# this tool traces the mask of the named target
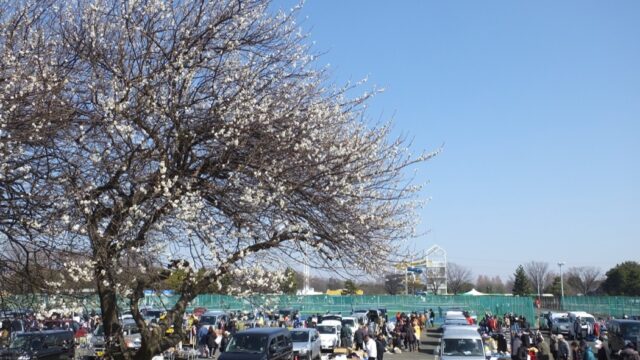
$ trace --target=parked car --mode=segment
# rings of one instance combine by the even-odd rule
[[[609,348],[612,354],[616,354],[626,346],[627,344],[632,343],[637,346],[640,339],[640,321],[636,320],[611,320],[607,326],[608,331],[607,335]]]
[[[7,349],[0,351],[0,358],[5,359],[27,359],[31,360],[48,359],[62,359],[69,360],[74,359],[75,355],[74,335],[73,332],[65,330],[48,330],[44,331],[19,333],[12,341]]]
[[[552,318],[552,322],[551,331],[554,334],[560,334],[567,335],[570,333],[570,329],[572,326],[568,317],[554,317],[556,318]]]
[[[338,325],[319,324],[316,328],[319,333],[321,342],[321,349],[333,351],[335,348],[340,347],[340,330]]]
[[[595,324],[595,320],[594,316],[585,312],[581,311],[574,311],[568,313],[569,323],[570,321],[569,334],[569,339],[582,339],[592,334],[593,330],[593,325]],[[574,325],[576,321],[580,321],[580,333],[576,333]]]
[[[338,314],[332,314],[329,313],[319,316],[318,321],[321,323],[326,322],[324,321],[332,320],[340,322],[342,319],[342,315]]]
[[[199,322],[199,326],[213,326],[215,329],[219,325],[222,320],[225,324],[229,324],[229,317],[227,313],[222,311],[207,311],[200,317]]]
[[[89,342],[89,353],[85,358],[92,359],[101,358],[105,352],[105,345],[103,325],[102,324],[95,329]],[[126,319],[122,322],[122,326],[125,343],[128,348],[137,349],[141,347],[141,335],[136,323],[130,319]]]
[[[321,356],[321,343],[318,331],[312,328],[298,328],[290,331],[293,344],[293,352],[294,356],[301,360],[318,360]]]
[[[453,327],[445,330],[441,339],[440,344],[436,349],[436,354],[438,354],[442,360],[455,360],[463,358],[467,360],[485,360],[484,344],[479,333],[470,327],[466,328]]]
[[[291,334],[286,328],[255,328],[239,332],[233,335],[225,351],[220,354],[218,360],[289,360],[293,359],[293,348]]]

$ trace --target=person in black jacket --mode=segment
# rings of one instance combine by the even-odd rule
[[[364,330],[362,325],[357,328],[354,334],[354,341],[356,346],[356,350],[361,350],[363,349],[364,335]]]
[[[216,338],[217,336],[212,326],[209,326],[208,332],[206,336],[206,344],[208,348],[209,352],[208,351],[209,357],[213,358],[217,348]]]
[[[386,342],[384,336],[381,334],[379,334],[376,340],[377,356],[377,360],[383,360],[383,356],[385,351],[386,346]]]
[[[596,340],[594,345],[597,350],[597,355],[596,353],[597,360],[609,360],[609,358],[606,350],[601,340]]]
[[[562,334],[558,334],[556,338],[557,342],[558,350],[556,359],[559,360],[566,360],[570,359],[571,350],[569,345],[568,343],[564,338]]]
[[[523,338],[522,341],[521,346],[517,349],[516,358],[518,360],[527,360],[528,352],[528,348],[529,347],[525,346],[525,342]],[[522,335],[523,337],[526,335]]]

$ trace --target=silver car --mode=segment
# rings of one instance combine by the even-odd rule
[[[295,328],[290,331],[292,339],[294,357],[300,359],[317,360],[321,358],[321,343],[319,335],[316,329],[310,328]]]
[[[567,317],[560,317],[552,319],[552,323],[551,332],[554,334],[561,334],[566,335],[570,333],[570,326],[572,325]]]

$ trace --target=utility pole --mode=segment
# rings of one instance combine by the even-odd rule
[[[563,277],[562,266],[565,265],[565,262],[558,262],[559,269],[560,273],[561,289],[561,302],[560,307],[561,305],[561,311],[564,304],[564,294],[563,281]]]
[[[408,269],[406,268],[404,268],[405,276],[405,294],[407,295],[409,294],[408,289]]]

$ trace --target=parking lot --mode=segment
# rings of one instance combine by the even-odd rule
[[[434,352],[435,348],[438,344],[440,338],[439,334],[435,332],[431,332],[427,331],[425,335],[422,336],[421,341],[422,344],[419,351],[413,352],[404,352],[399,354],[389,353],[384,353],[384,359],[405,360],[435,360]],[[324,359],[329,359],[330,355],[322,358]],[[206,359],[204,358],[198,358],[201,359]]]

